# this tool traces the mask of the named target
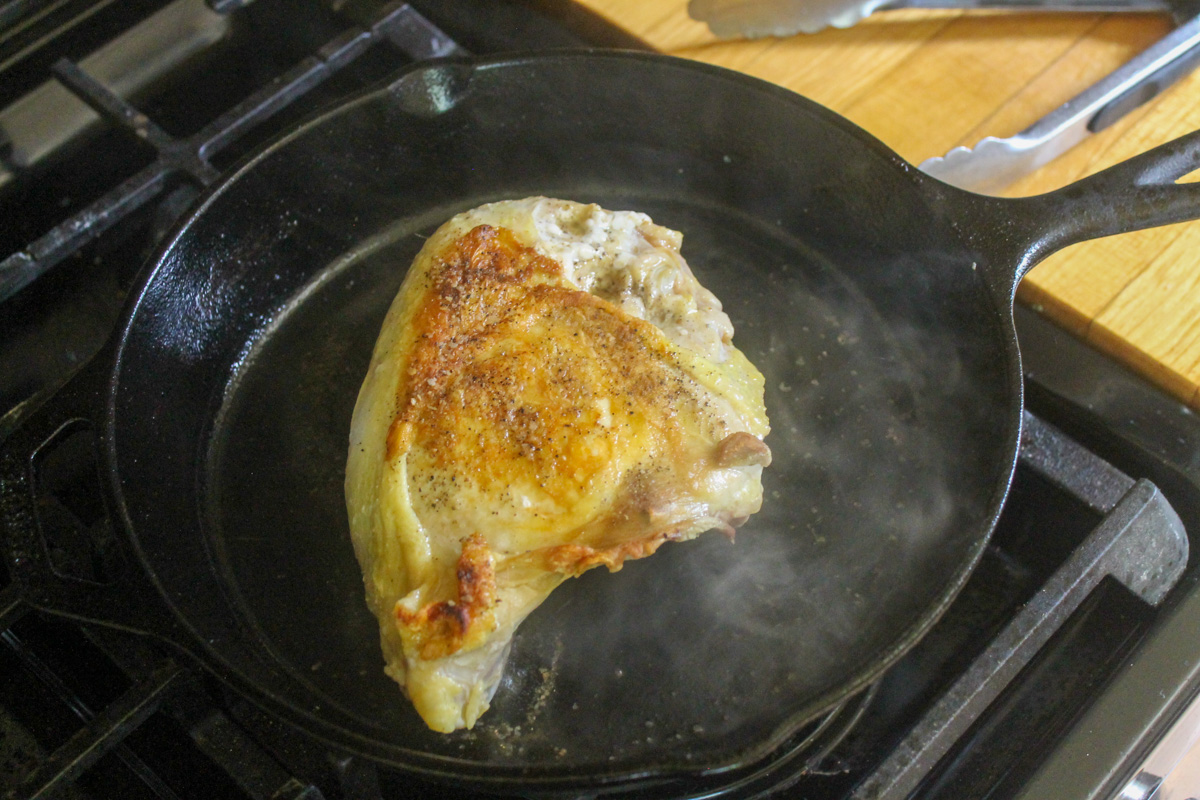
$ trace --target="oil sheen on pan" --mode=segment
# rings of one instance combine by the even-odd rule
[[[762,469],[770,463],[763,376],[732,343],[733,328],[716,297],[698,283],[680,253],[682,235],[655,224],[644,214],[539,197],[488,204],[453,217],[432,235],[417,256],[385,320],[354,410],[346,474],[346,498],[354,547],[364,578],[368,605],[379,621],[386,672],[399,683],[429,728],[445,733],[474,725],[495,693],[516,627],[563,581],[599,565],[618,571],[626,560],[651,556],[664,542],[687,540],[713,528],[729,534],[762,506]]]

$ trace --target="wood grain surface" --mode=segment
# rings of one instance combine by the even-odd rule
[[[1009,137],[1100,79],[1167,33],[1173,25],[1168,16],[1148,14],[1021,13],[904,10],[878,13],[851,28],[783,38],[721,41],[686,14],[686,0],[580,0],[583,4],[663,52],[727,67],[785,86],[850,118],[914,164],[989,135]],[[1189,406],[1200,409],[1200,222],[1196,222],[1117,236],[1068,247],[1036,267],[1020,285],[1019,299],[1137,371]],[[1200,127],[1200,76],[1198,72],[1006,191],[1009,196],[1030,195],[1054,189]]]

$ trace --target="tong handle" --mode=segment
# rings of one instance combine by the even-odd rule
[[[1170,12],[1174,10],[1173,6],[1163,0],[1048,0],[959,0],[891,0],[877,10],[920,9],[999,10],[1019,12],[1051,12],[1121,13],[1136,12]]]
[[[1162,65],[1139,82],[1134,83],[1098,110],[1088,122],[1087,128],[1090,133],[1097,133],[1108,127],[1119,119],[1152,99],[1193,71],[1200,62],[1200,35],[1193,40],[1195,44],[1189,48],[1178,52],[1173,59]]]
[[[717,37],[784,37],[799,33],[813,34],[829,27],[846,28],[879,11],[915,9],[1000,10],[1018,12],[1089,12],[1093,13],[1170,12],[1181,20],[1179,7],[1165,0],[689,0],[688,13],[694,19],[706,23]]]
[[[957,147],[942,157],[928,159],[920,165],[922,171],[959,188],[985,193],[997,191],[1046,164],[1149,100],[1192,71],[1200,62],[1200,15],[1179,27],[1116,70],[1018,134],[1005,138],[987,137],[971,148]]]

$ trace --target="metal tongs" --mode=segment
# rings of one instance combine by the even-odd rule
[[[1186,19],[1176,29],[1115,71],[1019,133],[1008,138],[986,137],[972,148],[956,147],[944,156],[928,159],[919,166],[924,172],[950,184],[981,193],[995,193],[1052,160],[1162,92],[1200,64],[1200,16],[1162,0],[1051,0],[1047,2],[1020,0],[691,0],[688,13],[705,23],[719,36],[785,36],[800,32],[812,33],[827,27],[849,27],[874,12],[903,8],[941,8],[1111,12],[1122,11],[1166,11]]]

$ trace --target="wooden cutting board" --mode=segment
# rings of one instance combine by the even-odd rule
[[[580,0],[584,5],[663,52],[728,67],[780,84],[843,114],[915,164],[986,136],[1012,136],[1110,72],[1172,29],[1169,17],[1147,14],[1020,13],[905,10],[879,13],[851,28],[778,39],[721,41],[686,15],[686,0]],[[1189,223],[1083,243],[1057,253],[1035,268],[1020,285],[1019,299],[1137,371],[1186,404],[1200,410],[1200,223]],[[1200,76],[1200,71],[1005,192],[1025,196],[1056,188],[1200,127]]]

